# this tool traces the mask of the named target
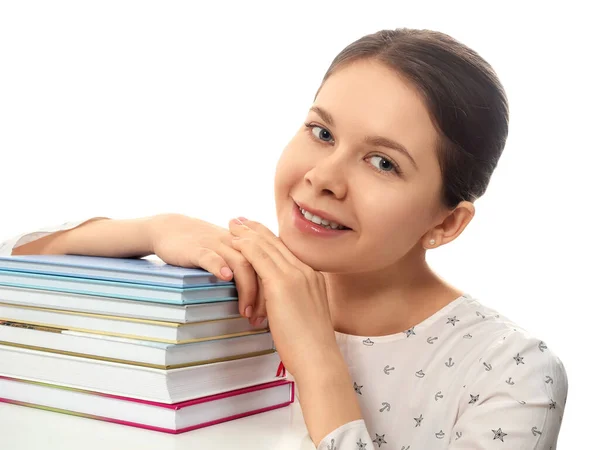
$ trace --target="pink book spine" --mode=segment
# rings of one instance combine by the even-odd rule
[[[186,403],[186,406],[229,397],[255,391],[266,389],[285,384],[291,384],[291,391],[290,400],[283,403],[238,414],[195,425],[178,430],[156,427],[138,423],[113,419],[108,417],[98,416],[53,408],[4,398],[0,397],[1,402],[30,407],[61,413],[119,424],[143,429],[172,434],[180,434],[186,432],[253,415],[281,408],[289,405],[293,403],[295,398],[295,382],[287,380],[278,381],[242,389],[223,394],[219,394],[195,400],[180,403],[179,405]],[[161,406],[165,404],[143,401],[135,399],[130,399],[136,402]],[[104,396],[128,400],[128,398],[102,394]],[[0,376],[0,378],[15,380],[14,378]],[[176,405],[165,405],[171,407]]]

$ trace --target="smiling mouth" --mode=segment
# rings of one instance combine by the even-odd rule
[[[313,214],[308,211],[301,208],[296,204],[295,205],[298,209],[305,219],[317,225],[326,229],[341,231],[348,230],[352,230],[350,228],[338,223],[324,219],[318,216]]]

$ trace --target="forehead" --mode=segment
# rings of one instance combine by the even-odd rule
[[[399,141],[409,150],[418,163],[419,159],[429,159],[428,154],[433,152],[438,138],[437,131],[431,119],[427,108],[416,88],[400,74],[380,62],[372,60],[359,60],[336,70],[323,84],[313,104],[320,106],[331,114],[335,122],[335,131],[339,133],[351,132],[361,136],[378,135]]]

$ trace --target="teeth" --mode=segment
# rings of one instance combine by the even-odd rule
[[[326,228],[336,229],[340,228],[344,228],[343,226],[335,222],[320,218],[319,216],[311,214],[311,213],[301,208],[300,210],[306,219],[309,220],[318,225],[322,225]]]

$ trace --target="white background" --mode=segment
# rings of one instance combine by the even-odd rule
[[[241,2],[71,1],[34,2],[0,0],[0,241],[41,226],[100,215],[127,218],[177,211],[226,226],[228,219],[240,215],[263,222],[276,232],[272,182],[278,155],[301,124],[322,77],[334,56],[353,40],[383,28],[428,28],[446,32],[474,48],[495,67],[508,93],[511,111],[510,138],[486,195],[476,202],[476,218],[457,241],[429,253],[430,264],[447,280],[517,321],[556,351],[568,370],[570,389],[558,448],[582,448],[585,442],[592,443],[598,404],[597,373],[598,256],[598,173],[600,162],[598,136],[598,70],[593,67],[598,54],[591,13],[585,2],[422,2]]]

